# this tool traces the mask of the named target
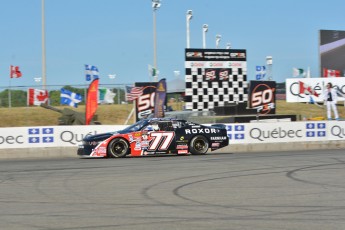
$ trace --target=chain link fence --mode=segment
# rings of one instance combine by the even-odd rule
[[[13,107],[21,107],[28,106],[28,89],[42,89],[42,85],[31,85],[29,86],[20,86],[4,87],[0,87],[0,108]],[[48,91],[49,97],[49,104],[53,106],[60,106],[60,92],[61,88],[67,89],[75,93],[81,94],[84,100],[78,104],[81,105],[85,105],[85,98],[87,91],[88,84],[82,84],[78,85],[48,85],[44,88]],[[99,89],[110,89],[115,95],[113,99],[113,104],[127,104],[125,91],[126,87],[126,84],[99,84]]]

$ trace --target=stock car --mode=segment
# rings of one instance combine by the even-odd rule
[[[209,148],[212,151],[227,146],[229,142],[225,125],[219,124],[215,124],[208,126],[198,124],[184,120],[169,118],[152,118],[150,119],[144,119],[122,130],[118,131],[86,136],[79,147],[77,154],[83,157],[97,157],[120,158],[128,156],[133,156],[131,157],[150,155],[175,154],[190,154],[199,155],[206,154]]]

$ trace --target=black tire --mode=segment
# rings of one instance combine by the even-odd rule
[[[190,140],[189,150],[190,148],[190,153],[194,155],[203,155],[207,152],[209,147],[209,143],[207,139],[203,136],[200,135],[193,137],[191,141]]]
[[[121,158],[126,157],[126,156],[129,152],[129,145],[127,141],[121,138],[116,138],[112,140],[111,141],[108,146],[108,157],[113,158]]]

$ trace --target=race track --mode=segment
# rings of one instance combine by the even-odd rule
[[[319,151],[306,151],[232,154],[228,153],[210,154],[203,156],[182,156],[115,159],[89,159],[69,158],[0,160],[0,229],[45,229],[49,230],[74,229],[88,230],[101,229],[148,229],[152,230],[173,229],[231,229],[240,230],[266,229],[312,230],[345,229],[345,150],[321,150]]]

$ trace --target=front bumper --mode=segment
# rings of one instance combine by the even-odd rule
[[[92,152],[92,147],[90,146],[79,145],[78,147],[77,154],[79,156],[90,156]]]

